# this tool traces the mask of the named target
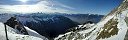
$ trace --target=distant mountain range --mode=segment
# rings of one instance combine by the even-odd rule
[[[15,16],[17,20],[23,24],[24,26],[28,27],[33,30],[34,30],[43,36],[47,37],[48,38],[52,38],[56,37],[61,34],[63,34],[69,31],[67,30],[75,27],[79,27],[77,26],[85,23],[90,22],[96,23],[100,21],[100,19],[104,16],[102,15],[87,14],[71,14],[57,13],[32,13],[30,14],[0,14],[1,21],[0,19],[0,21],[4,23],[5,22],[7,21],[4,21],[10,19],[10,17]]]
[[[49,37],[55,37],[60,34],[65,33],[67,29],[74,27],[77,27],[77,24],[76,24],[71,20],[70,19],[63,16],[59,16],[58,15],[54,16],[47,16],[46,18],[37,16],[33,16],[25,18],[26,17],[21,17],[21,16],[17,18],[19,18],[19,22],[20,21],[26,26],[36,31],[42,35]]]
[[[78,24],[83,24],[89,21],[92,21],[94,23],[98,23],[104,15],[92,14],[65,14],[64,16],[70,19],[75,22],[80,23]],[[62,14],[61,14],[59,15],[64,15]]]
[[[47,14],[49,13],[45,14],[47,13],[34,13],[32,14],[15,14],[18,20],[26,26],[34,30],[40,34],[44,36],[46,36],[50,38],[52,38],[56,37],[60,34],[66,33],[68,29],[75,27],[78,27],[79,24],[83,24],[87,22],[87,21],[91,21],[95,23],[99,22],[100,20],[103,16],[104,15],[100,15],[88,14],[67,14],[57,13],[53,13]]]

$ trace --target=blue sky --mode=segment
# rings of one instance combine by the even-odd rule
[[[53,12],[68,13],[80,13],[87,14],[85,13],[97,14],[101,14],[106,15],[107,14],[113,9],[118,6],[119,6],[119,4],[123,1],[121,0],[24,0],[27,2],[23,2],[23,0],[0,0],[0,12],[16,12],[25,13],[40,12],[50,12],[48,13]],[[21,8],[23,9],[20,9]]]
[[[56,0],[66,5],[68,5],[74,8],[75,8],[77,9],[74,11],[79,11],[83,13],[90,13],[103,14],[107,14],[108,13],[113,9],[119,5],[122,1],[123,0],[63,0],[65,1],[61,0]]]

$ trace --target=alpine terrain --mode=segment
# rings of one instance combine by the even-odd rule
[[[121,4],[116,8],[113,10],[107,15],[103,18],[102,19],[99,23],[95,24],[86,24],[79,27],[84,28],[82,29],[81,29],[73,31],[66,33],[67,34],[60,35],[54,39],[57,40],[128,40],[128,0],[125,0],[121,3],[123,4]]]
[[[77,28],[79,30],[80,28],[82,29],[86,26],[83,26],[83,28],[79,27],[80,26],[87,23],[96,23],[104,16],[102,15],[96,15],[90,14],[92,15],[86,14],[56,14],[52,13],[54,14],[43,13],[39,13],[25,14],[16,14],[2,13],[4,14],[0,14],[0,28],[1,26],[0,31],[0,36],[1,40],[7,40],[5,39],[10,40],[38,40],[36,39],[43,40],[52,40],[59,35],[62,34],[66,33],[73,30],[75,28]],[[82,20],[83,20],[83,23],[77,20],[77,19]],[[83,18],[86,17],[88,18]],[[92,19],[89,19],[90,18]]]
[[[14,15],[6,14],[0,14],[0,20],[1,18],[0,23],[0,40],[48,40],[46,37],[42,36],[35,31],[30,29],[30,28],[23,26],[20,22],[16,21],[16,18],[15,20]]]

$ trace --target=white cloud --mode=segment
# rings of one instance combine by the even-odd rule
[[[67,5],[65,5],[56,1],[53,1],[53,4],[58,5],[65,8],[72,9],[76,9]]]
[[[71,7],[63,4],[55,1],[55,2],[43,0],[44,1],[41,1],[34,5],[0,5],[0,11],[1,13],[4,12],[2,13],[7,12],[7,13],[10,12],[23,13],[31,13],[42,12],[55,13],[53,12],[66,13],[74,13],[72,12],[76,13],[74,11],[68,10],[69,9],[75,9]],[[54,6],[58,6],[59,7],[54,7]],[[65,8],[60,8],[60,7],[64,7]],[[68,9],[64,9],[67,8],[68,8]]]

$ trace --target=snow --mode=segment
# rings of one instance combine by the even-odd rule
[[[18,32],[14,29],[8,26],[7,27],[7,32],[9,40],[48,40],[48,39],[40,35],[36,32],[26,27],[25,27],[28,32],[30,35],[26,35],[18,34]],[[0,23],[0,40],[6,40],[5,32],[4,25],[1,21]],[[36,35],[36,36],[35,37],[35,35]]]
[[[98,39],[101,40],[124,40],[126,33],[128,29],[127,25],[124,19],[125,19],[126,15],[128,12],[128,10],[124,11],[123,11],[121,15],[119,14],[115,16],[108,18],[102,22],[98,25],[101,25],[96,27],[99,27],[99,29],[103,27],[104,23],[108,22],[106,20],[108,20],[112,18],[118,19],[118,23],[119,22],[117,26],[117,27],[119,30],[117,35],[112,36],[108,38],[102,39]],[[94,38],[90,40],[95,40],[95,39],[97,35],[95,33],[96,33],[98,32],[94,32],[94,33],[91,33],[96,35],[91,36],[88,38],[86,39],[92,38]],[[103,29],[99,30],[102,31],[102,30]],[[96,30],[95,29],[95,31],[96,31]],[[97,31],[98,31],[98,30],[97,29]]]
[[[58,37],[53,40],[56,40],[64,36],[65,35],[71,34],[73,32],[68,32],[65,34],[59,35]]]
[[[101,21],[95,25],[91,27],[91,28],[83,31],[81,31],[77,33],[84,34],[86,35],[86,33],[88,33],[92,31],[92,33],[84,39],[81,40],[95,40],[97,36],[98,31],[103,30],[101,29],[104,26],[105,23],[107,23],[112,18],[114,17],[114,15],[107,16],[103,21]],[[94,31],[92,31],[93,29]],[[95,29],[96,28],[96,29]],[[95,30],[94,29],[95,29]]]
[[[124,19],[125,19],[126,15],[128,11],[128,10],[124,11],[123,11],[121,15],[118,16],[118,22],[119,22],[117,26],[119,27],[117,27],[119,30],[118,34],[110,37],[111,38],[107,38],[104,40],[124,40],[126,33],[128,29],[127,25]]]
[[[35,31],[30,29],[27,27],[25,27],[25,28],[30,36],[34,36],[37,37],[47,40],[49,40],[43,36],[42,36]]]
[[[108,31],[109,33],[113,30],[115,30],[113,28]]]
[[[78,33],[83,34],[84,33],[88,33],[96,27],[91,27],[93,28],[90,28],[86,30],[78,32]],[[84,25],[84,27],[90,27],[94,25],[95,24],[86,24],[88,25]]]
[[[124,40],[125,37],[128,29],[127,25],[124,19],[126,18],[124,17],[128,17],[128,13],[127,15],[128,11],[128,10],[124,10],[126,11],[122,11],[120,14],[116,14],[116,13],[112,15],[109,15],[104,19],[95,25],[83,25],[84,28],[85,27],[89,28],[88,29],[76,32],[83,35],[84,36],[85,35],[89,35],[87,36],[83,39],[79,39],[82,40],[96,40],[96,38],[97,38],[99,33],[104,29],[101,29],[105,26],[103,25],[106,24],[109,20],[113,18],[114,19],[118,19],[117,22],[118,22],[117,27],[119,29],[117,34],[115,35],[113,35],[110,37],[102,39],[103,38],[97,40]],[[69,32],[65,34],[64,35],[68,35],[73,32]],[[60,38],[63,36],[63,35],[60,36],[55,39]],[[73,39],[71,40],[77,39],[75,37],[77,36],[73,37]],[[79,25],[79,29],[80,28],[83,26],[81,25]],[[111,32],[113,28],[108,31],[109,32]],[[89,32],[90,34],[88,34]],[[106,31],[107,31],[107,30],[106,29]],[[90,32],[91,32],[92,33],[90,33]],[[77,35],[77,34],[76,33],[76,35]],[[78,37],[79,37],[79,36],[78,35]],[[66,40],[66,39],[65,38],[65,40]]]
[[[83,35],[84,37],[84,35],[89,35],[87,36],[86,37],[81,39],[82,40],[124,40],[124,38],[128,35],[126,35],[128,32],[128,27],[126,21],[125,23],[125,18],[128,17],[128,9],[125,8],[128,8],[127,5],[128,4],[123,3],[123,5],[119,6],[117,9],[112,11],[111,14],[107,15],[106,18],[105,18],[95,25],[91,27],[91,25],[89,29],[84,30],[76,32],[77,33],[79,33]],[[107,37],[103,39],[104,38],[96,39],[101,32],[102,31],[105,29],[103,28],[106,23],[110,20],[112,19],[116,19],[115,20],[117,19],[118,25],[117,23],[118,33],[114,35],[111,35],[111,37]],[[110,32],[115,29],[113,28],[108,31],[107,29],[104,30]],[[81,27],[82,25],[78,25]],[[77,38],[73,38],[73,40],[75,39]],[[124,0],[127,1],[128,3],[128,0]],[[84,26],[88,26],[86,25],[84,25]],[[90,32],[91,32],[92,33],[90,33]],[[66,35],[66,34],[65,33],[65,35]],[[67,35],[68,35],[68,34],[67,33]],[[75,33],[75,35],[76,35],[76,34]],[[74,36],[73,35],[73,37],[74,37]],[[79,37],[79,36],[78,35],[78,37]],[[81,37],[81,36],[80,35],[80,37]],[[79,40],[79,39],[78,38],[78,40]],[[88,34],[88,33],[89,33],[89,34]]]
[[[65,35],[69,35],[74,32],[71,32],[73,31],[69,32],[68,32],[64,34],[60,35],[53,40],[57,40]],[[92,27],[94,24],[87,24],[85,25],[78,25],[79,27],[78,28],[83,28],[88,26],[88,28]],[[87,30],[89,32],[89,28],[88,30],[87,29],[85,33],[85,31],[81,31],[77,33],[82,34],[84,35],[86,33],[87,33]],[[79,36],[80,35],[75,35],[73,39],[71,40],[77,39],[75,37]],[[64,39],[67,40],[69,39]],[[84,27],[82,27],[82,26],[83,26]],[[91,31],[91,30],[90,29],[90,31]]]

